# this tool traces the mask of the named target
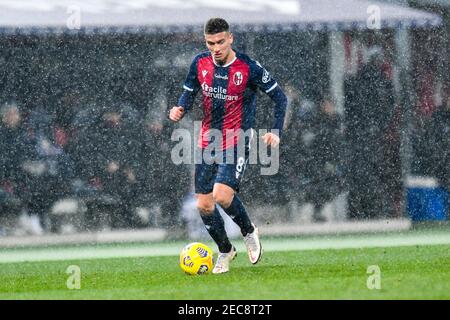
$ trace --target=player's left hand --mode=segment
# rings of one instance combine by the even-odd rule
[[[263,137],[262,135],[263,142],[268,145],[269,145],[274,148],[278,146],[280,142],[280,139],[276,134],[272,133],[266,133]]]

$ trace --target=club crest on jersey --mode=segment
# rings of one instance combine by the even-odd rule
[[[207,70],[202,70],[203,79],[205,77],[208,72]]]
[[[243,80],[243,76],[241,72],[239,72],[239,71],[235,73],[233,77],[233,81],[235,85],[239,85],[242,84]]]

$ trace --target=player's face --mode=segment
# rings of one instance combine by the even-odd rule
[[[229,32],[222,32],[215,34],[205,34],[206,45],[208,49],[211,53],[215,61],[222,64],[226,63],[229,56],[232,50],[231,47],[233,40],[233,35]]]

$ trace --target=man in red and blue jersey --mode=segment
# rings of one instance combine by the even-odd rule
[[[245,208],[237,195],[245,167],[248,162],[250,139],[245,138],[245,150],[242,156],[237,152],[239,139],[245,137],[241,133],[253,128],[256,109],[255,99],[258,88],[267,94],[275,103],[275,118],[271,132],[265,134],[262,138],[265,144],[272,147],[277,147],[280,141],[279,135],[283,126],[287,102],[286,96],[276,82],[260,63],[232,49],[233,35],[230,31],[228,23],[223,18],[211,18],[205,23],[204,34],[208,51],[200,54],[194,58],[184,85],[184,91],[176,106],[170,110],[169,118],[173,121],[179,121],[191,107],[198,91],[202,90],[203,110],[204,116],[198,145],[204,150],[214,143],[217,151],[216,155],[222,159],[213,163],[203,160],[195,166],[195,190],[197,197],[197,207],[208,232],[217,244],[220,251],[213,273],[229,272],[229,265],[236,255],[236,249],[229,241],[224,226],[224,222],[216,206],[220,205],[236,224],[240,227],[251,263],[256,264],[261,258],[262,248],[256,226],[251,222]],[[220,139],[213,139],[211,131],[221,132]],[[230,152],[232,161],[228,161]]]

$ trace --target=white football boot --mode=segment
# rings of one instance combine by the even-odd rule
[[[262,247],[259,238],[258,229],[253,223],[254,230],[252,233],[248,233],[244,238],[245,245],[246,245],[249,258],[250,262],[254,264],[258,263],[261,257],[262,253]]]
[[[212,273],[215,274],[225,273],[229,271],[229,265],[232,260],[236,257],[237,253],[235,248],[234,245],[229,253],[219,253],[217,260],[217,261],[213,270]]]

